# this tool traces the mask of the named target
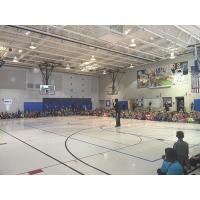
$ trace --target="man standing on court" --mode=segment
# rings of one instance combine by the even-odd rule
[[[120,106],[118,100],[119,99],[115,99],[115,104],[113,104],[114,108],[115,108],[116,116],[116,127],[119,127],[120,125],[120,113],[121,111]]]

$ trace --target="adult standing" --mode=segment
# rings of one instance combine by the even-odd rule
[[[120,117],[121,111],[120,106],[118,100],[119,99],[115,99],[115,104],[113,105],[116,113],[116,127],[119,127],[121,125],[120,122]]]

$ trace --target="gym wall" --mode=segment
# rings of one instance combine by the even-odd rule
[[[160,98],[161,102],[162,101],[162,97],[172,97],[173,105],[171,109],[172,110],[176,110],[176,97],[184,97],[186,111],[190,111],[190,106],[193,99],[200,98],[200,94],[194,93],[191,92],[191,66],[194,66],[194,55],[192,54],[188,54],[186,55],[177,57],[176,59],[171,59],[142,66],[128,70],[123,76],[120,83],[119,87],[119,91],[118,95],[114,96],[112,96],[108,95],[105,91],[106,91],[110,88],[112,83],[110,77],[107,75],[100,77],[99,87],[100,93],[100,100],[104,100],[117,98],[122,99],[127,99],[125,100],[141,98],[142,97],[146,99],[153,99]],[[154,89],[144,88],[137,88],[137,71],[143,69],[150,67],[163,67],[167,65],[179,62],[185,62],[183,61],[188,61],[188,70],[187,80],[188,81],[183,84],[179,85],[173,85],[169,88],[158,88]],[[160,109],[163,109],[162,105]]]
[[[92,98],[93,109],[99,106],[98,102],[99,98],[99,77],[81,75],[57,73],[53,73],[49,81],[49,84],[55,84],[56,90],[56,95],[39,95],[39,87],[42,82],[42,78],[40,73],[35,73],[31,70],[23,69],[19,69],[8,67],[4,67],[0,69],[0,112],[4,112],[6,111],[10,112],[14,112],[18,110],[18,109],[23,110],[24,108],[24,102],[42,102],[42,99],[47,97],[54,98]],[[5,104],[5,99],[13,102],[10,104]]]

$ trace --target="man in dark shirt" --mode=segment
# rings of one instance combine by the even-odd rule
[[[120,125],[120,115],[121,111],[120,106],[118,100],[119,99],[115,99],[115,104],[113,105],[115,109],[116,115],[116,127],[119,127]]]

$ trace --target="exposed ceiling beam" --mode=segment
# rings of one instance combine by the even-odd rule
[[[83,54],[81,55],[91,56],[91,54],[93,50],[89,49],[87,49],[72,45],[68,44],[67,46],[70,47],[77,49],[83,51],[81,50],[86,50],[91,53],[84,53],[79,51],[71,50],[63,49],[65,48],[60,48],[52,46],[50,47],[44,44],[40,46],[47,47],[57,50],[61,50],[65,52],[76,53]],[[140,62],[142,64],[146,64],[146,62],[139,60],[136,59],[132,60],[130,60],[134,58],[126,57],[121,55],[117,55],[109,54],[110,57],[112,57],[116,60],[117,59],[123,59],[127,60],[122,62],[127,62],[125,63],[129,64],[135,61]],[[104,52],[96,52],[99,54],[104,57],[102,57],[94,55],[98,58],[100,58],[106,60],[105,57],[108,56],[108,54]],[[1,30],[4,32],[14,34],[21,36],[25,36],[24,35],[20,33],[16,33],[12,31],[8,30]],[[54,44],[59,45],[60,43],[54,41],[50,41],[49,39],[49,44]],[[42,41],[43,39],[35,37],[36,36],[29,36],[29,38],[36,39]],[[12,38],[14,42],[15,41],[22,42],[24,43],[26,42],[22,40],[20,41],[19,39],[17,40],[16,38]],[[65,47],[67,45],[62,43]]]
[[[200,41],[200,37],[198,37],[184,28],[178,25],[175,25],[175,27],[187,34],[192,37],[199,41]]]
[[[127,56],[134,58],[140,59],[146,61],[153,61],[155,60],[139,57],[141,56],[137,56],[126,53],[119,51],[111,49],[106,48],[102,46],[91,44],[77,40],[69,38],[64,37],[60,35],[51,33],[48,33],[44,31],[42,31],[38,29],[28,27],[24,26],[9,25],[9,27],[11,27],[24,30],[33,32],[39,34],[44,35],[55,38],[65,41],[72,42],[77,44],[84,45],[90,47],[92,47],[103,50],[110,52],[119,54]]]
[[[143,30],[153,34],[161,38],[166,40],[167,41],[174,43],[178,46],[184,49],[187,49],[187,45],[186,42],[183,41],[176,38],[176,37],[166,33],[160,32],[155,31],[150,29],[145,26],[146,27],[142,26],[138,26],[144,29]],[[183,45],[184,44],[179,44],[181,43],[180,42],[185,44]],[[176,41],[179,40],[179,42]]]

